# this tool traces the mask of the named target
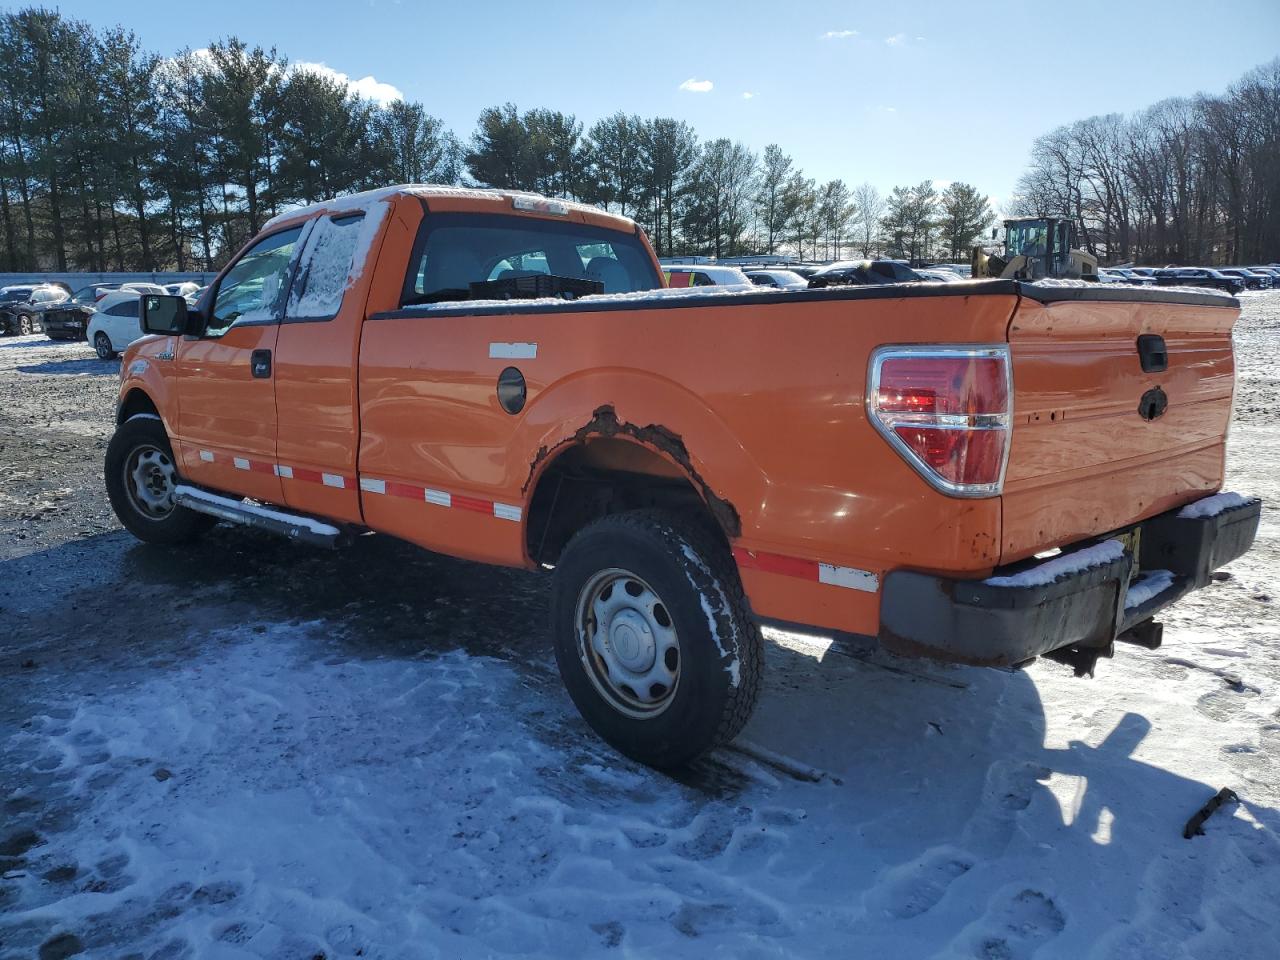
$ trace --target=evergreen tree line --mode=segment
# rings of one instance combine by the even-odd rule
[[[1027,215],[1065,214],[1078,221],[1084,246],[1107,262],[1195,265],[1267,263],[1280,260],[1280,58],[1248,72],[1222,95],[1169,99],[1129,116],[1114,114],[1090,117],[1050,132],[1035,141],[1029,170],[1021,177],[1012,209]]]
[[[733,255],[786,252],[819,259],[879,255],[967,258],[967,247],[993,220],[987,198],[971,185],[954,182],[939,192],[931,181],[882,195],[873,186],[808,178],[776,144],[758,154],[728,138],[702,141],[684,121],[616,113],[587,127],[570,113],[505,105],[483,109],[471,138],[461,141],[420,104],[397,101],[382,105],[357,97],[343,80],[232,37],[167,58],[143,49],[134,33],[119,27],[103,30],[41,7],[0,14],[0,196],[0,270],[215,270],[272,216],[298,204],[397,182],[465,183],[534,191],[604,206],[640,221],[660,254]]]

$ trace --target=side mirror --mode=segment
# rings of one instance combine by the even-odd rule
[[[150,334],[179,335],[186,333],[188,320],[187,301],[181,296],[144,294],[141,298],[141,307],[140,318],[143,331]]]

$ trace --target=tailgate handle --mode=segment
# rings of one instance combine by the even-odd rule
[[[1141,367],[1144,372],[1164,372],[1168,366],[1168,354],[1166,345],[1162,336],[1150,334],[1144,334],[1137,337],[1137,349],[1140,359]]]

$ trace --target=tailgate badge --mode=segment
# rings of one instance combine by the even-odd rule
[[[1141,417],[1147,421],[1153,421],[1164,414],[1168,405],[1168,398],[1163,389],[1157,386],[1145,392],[1140,400],[1138,411]]]

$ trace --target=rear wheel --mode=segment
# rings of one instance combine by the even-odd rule
[[[18,318],[19,335],[30,335],[33,331],[33,324],[32,320],[29,316],[23,315]]]
[[[580,531],[565,548],[554,571],[552,618],[556,657],[564,683],[581,714],[596,733],[626,756],[661,769],[683,765],[735,736],[751,715],[759,689],[761,653],[760,632],[750,616],[733,560],[723,544],[697,526],[662,512],[632,512],[605,517]]]
[[[98,332],[94,338],[94,347],[97,355],[100,359],[107,360],[112,359],[117,355],[107,334],[103,332]]]
[[[123,525],[139,539],[152,543],[173,544],[189,541],[204,532],[216,522],[212,517],[189,510],[175,503],[176,487],[180,481],[175,460],[162,421],[145,415],[131,419],[118,427],[108,446],[104,470],[108,495],[114,511]]]

